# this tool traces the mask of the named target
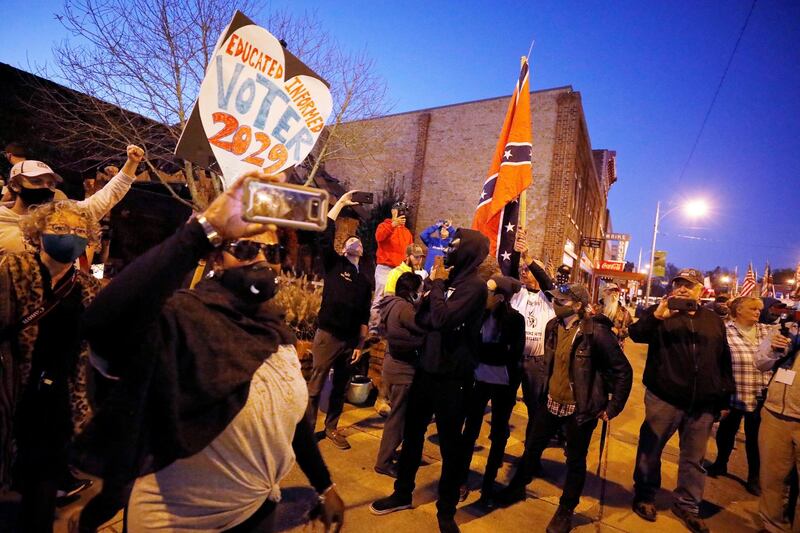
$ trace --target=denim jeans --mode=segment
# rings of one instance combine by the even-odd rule
[[[378,264],[375,269],[375,287],[370,312],[370,316],[368,324],[370,334],[378,334],[380,331],[380,316],[378,308],[378,304],[383,297],[384,289],[388,275],[393,268],[387,265],[382,265]]]
[[[679,445],[680,450],[675,505],[691,513],[697,515],[703,496],[706,472],[702,465],[715,416],[709,411],[690,413],[660,399],[648,390],[645,394],[645,419],[640,430],[634,475],[635,501],[653,502],[657,491],[661,485],[661,457],[664,447],[673,434],[678,430],[680,438]]]
[[[528,415],[528,420],[526,428],[526,441],[531,438],[533,426],[534,417],[542,403],[546,403],[546,393],[548,385],[549,373],[544,355],[538,356],[527,356],[522,359],[522,382],[523,400],[526,406]]]
[[[789,522],[790,485],[792,472],[800,469],[800,420],[777,416],[765,408],[762,412],[762,421],[758,438],[761,457],[760,481],[762,490],[759,506],[759,512],[764,529],[770,533],[793,531],[800,529],[800,500],[795,503],[794,524]]]

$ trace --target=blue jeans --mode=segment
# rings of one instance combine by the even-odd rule
[[[641,427],[634,474],[635,501],[653,502],[656,494],[661,485],[661,456],[664,447],[675,431],[679,432],[680,441],[679,446],[680,452],[675,505],[693,514],[697,514],[703,497],[706,472],[702,465],[714,419],[713,413],[709,412],[690,413],[660,399],[648,390],[645,394],[645,419]]]
[[[384,294],[384,290],[389,272],[392,270],[392,267],[380,264],[376,266],[374,280],[375,278],[375,287],[370,312],[370,316],[368,324],[370,334],[380,334],[380,315],[378,305]]]

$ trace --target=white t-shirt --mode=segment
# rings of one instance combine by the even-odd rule
[[[520,313],[525,320],[526,334],[526,339],[524,351],[524,356],[540,356],[544,354],[544,333],[547,322],[555,316],[550,302],[543,291],[529,291],[524,287],[510,299],[512,307]]]
[[[292,445],[296,424],[304,417],[308,398],[307,389],[294,346],[282,345],[255,371],[245,405],[223,432],[201,451],[192,456],[177,460],[163,469],[137,479],[129,501],[128,530],[134,533],[154,531],[175,532],[209,532],[229,529],[245,521],[268,499],[276,502],[280,500],[279,482],[286,476],[296,462]]]

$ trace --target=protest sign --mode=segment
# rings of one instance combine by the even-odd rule
[[[248,171],[259,170],[268,174],[274,174],[302,162],[314,146],[332,109],[332,100],[327,84],[286,51],[278,40],[266,30],[254,24],[238,12],[221,38],[209,63],[192,116],[179,142],[176,153],[205,166],[215,159],[226,184],[230,185],[238,176]],[[207,140],[204,144],[198,140],[198,132]]]

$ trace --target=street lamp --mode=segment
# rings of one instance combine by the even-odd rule
[[[726,275],[724,276],[722,276],[720,280],[723,284],[727,285],[731,280],[730,276]]]
[[[686,216],[690,218],[696,218],[704,216],[708,211],[708,205],[703,199],[694,199],[682,204],[677,205],[661,214],[660,209],[660,201],[657,201],[657,205],[654,222],[650,262],[651,268],[648,269],[647,285],[646,289],[645,298],[646,306],[649,301],[651,291],[652,275],[655,256],[656,242],[658,231],[660,221],[669,214],[682,207]]]

